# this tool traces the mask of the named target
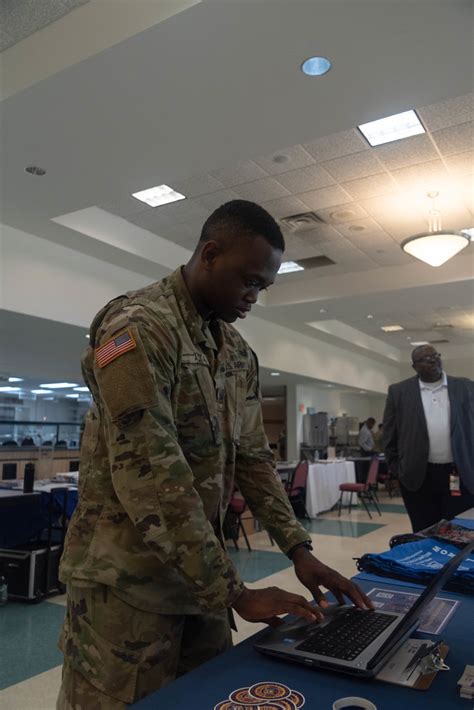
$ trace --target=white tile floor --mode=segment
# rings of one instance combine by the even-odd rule
[[[388,549],[389,540],[393,535],[410,531],[409,519],[405,514],[385,512],[381,518],[377,516],[373,518],[372,523],[380,523],[385,526],[358,537],[341,537],[333,535],[312,534],[315,553],[321,560],[335,568],[347,577],[352,577],[357,572],[353,558],[358,557],[367,552],[379,552]],[[60,682],[61,667],[59,666],[48,671],[0,691],[0,710],[54,710]],[[286,569],[249,584],[253,588],[272,585],[279,586],[287,590],[309,595],[293,574],[293,568]],[[247,622],[238,618],[238,632],[234,632],[234,642],[238,643],[264,626]],[[272,551],[268,537],[264,532],[251,536],[251,545],[255,549]],[[369,522],[367,515],[364,511],[353,509],[350,516],[344,510],[341,520],[348,520],[365,523]],[[401,499],[389,499],[383,495],[382,502],[401,504]],[[329,520],[337,519],[337,513],[328,513],[320,517]],[[49,600],[58,604],[64,604],[64,597],[57,597]]]

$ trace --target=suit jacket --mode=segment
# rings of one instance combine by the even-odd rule
[[[421,396],[418,376],[413,377],[389,386],[384,415],[384,449],[389,469],[397,473],[402,483],[411,491],[416,491],[421,487],[426,473],[429,449],[428,431]],[[451,424],[451,444],[454,462],[464,484],[471,494],[474,494],[474,381],[464,378],[447,376],[448,392],[450,402]]]

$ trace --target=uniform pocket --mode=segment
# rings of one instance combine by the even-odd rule
[[[142,654],[106,640],[93,629],[87,614],[82,612],[91,605],[93,595],[101,592],[100,588],[96,590],[85,589],[77,590],[75,596],[82,596],[78,604],[72,599],[68,606],[68,613],[60,640],[60,647],[65,655],[68,664],[79,673],[92,685],[103,693],[125,703],[133,703],[136,698],[137,675]]]
[[[188,355],[183,355],[182,360],[181,384],[183,393],[181,404],[183,428],[191,432],[195,441],[200,443],[200,447],[204,452],[206,448],[206,432],[202,430],[203,418],[209,431],[213,445],[221,445],[222,437],[218,416],[218,412],[214,381],[210,373],[209,365],[205,357],[196,352]]]

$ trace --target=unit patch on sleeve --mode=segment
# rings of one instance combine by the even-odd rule
[[[128,330],[121,333],[108,341],[103,345],[96,349],[95,354],[96,363],[99,368],[103,368],[111,362],[126,352],[136,348],[137,344],[135,340]]]

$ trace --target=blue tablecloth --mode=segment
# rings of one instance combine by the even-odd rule
[[[404,707],[408,710],[448,710],[452,708],[468,708],[469,704],[457,695],[457,681],[464,669],[465,664],[474,664],[473,630],[474,598],[450,592],[439,596],[459,599],[461,603],[443,631],[443,638],[450,647],[447,663],[452,670],[438,674],[431,688],[424,692],[381,683],[373,680],[354,679],[349,676],[310,669],[258,654],[252,647],[259,633],[229,651],[177,680],[169,686],[132,706],[138,710],[154,710],[161,708],[168,710],[183,710],[189,706],[203,710],[212,710],[217,702],[225,699],[232,690],[261,681],[279,681],[301,692],[307,698],[305,707],[309,710],[330,710],[335,699],[354,695],[371,700],[379,710],[399,710]],[[390,589],[394,584],[376,577],[376,585],[361,575],[356,578],[359,584],[367,591],[374,587]],[[406,592],[418,589],[411,586],[405,586]],[[436,637],[419,634],[431,639]]]

